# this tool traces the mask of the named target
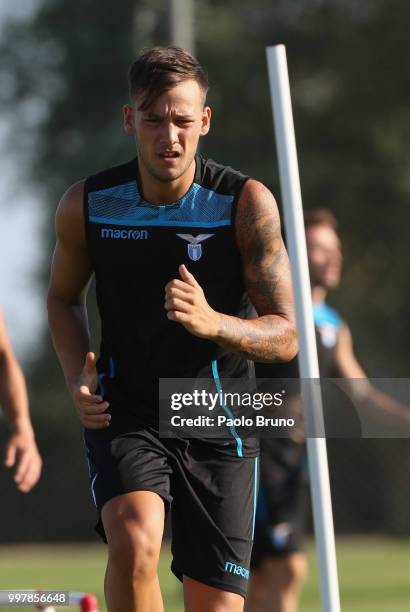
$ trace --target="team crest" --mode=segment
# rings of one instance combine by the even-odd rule
[[[271,541],[277,551],[281,551],[285,549],[288,543],[293,530],[291,524],[285,522],[274,526],[270,530]]]
[[[322,343],[326,348],[332,348],[336,345],[337,341],[337,328],[333,325],[329,324],[319,325],[319,331]]]
[[[188,234],[177,234],[177,236],[184,240],[188,242],[188,254],[189,258],[193,261],[197,261],[201,258],[202,254],[202,242],[215,235],[213,234],[202,234],[195,236]]]

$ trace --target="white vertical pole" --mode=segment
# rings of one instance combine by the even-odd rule
[[[182,48],[190,53],[195,54],[195,41],[194,18],[194,0],[170,0],[170,31],[171,44]]]
[[[285,46],[281,45],[267,48],[268,70],[277,149],[287,242],[292,271],[299,343],[299,366],[305,411],[306,425],[308,434],[307,444],[314,524],[318,555],[323,612],[340,612],[340,603],[331,499],[326,446],[324,435],[322,403],[320,387],[314,380],[319,378],[319,371],[312,310],[312,302],[308,267],[302,203],[291,102]]]

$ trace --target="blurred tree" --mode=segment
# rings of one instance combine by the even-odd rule
[[[410,219],[409,150],[408,146],[410,105],[406,104],[410,94],[410,43],[406,25],[410,7],[404,0],[377,0],[358,2],[354,0],[279,1],[274,3],[263,0],[248,3],[231,0],[223,3],[208,1],[203,6],[198,36],[198,50],[208,68],[214,84],[213,103],[217,118],[216,127],[206,140],[206,151],[215,151],[222,160],[241,167],[272,186],[275,194],[280,195],[277,179],[274,174],[272,123],[265,60],[265,46],[284,42],[287,47],[304,203],[305,207],[330,206],[340,218],[346,261],[345,280],[335,300],[351,324],[358,343],[357,350],[367,370],[374,376],[408,376],[407,345],[410,333],[410,324],[406,315],[409,298],[409,259],[406,255],[407,229]]]
[[[124,0],[114,7],[110,1],[85,0],[80,3],[46,0],[41,3],[32,21],[11,23],[4,35],[0,53],[0,106],[9,123],[10,151],[24,176],[40,196],[49,212],[44,230],[44,250],[51,255],[54,240],[53,219],[55,208],[63,192],[76,180],[136,155],[132,140],[126,138],[122,128],[121,107],[127,99],[126,72],[136,47],[153,45],[155,39],[164,42],[167,20],[160,2],[156,4]],[[12,489],[4,469],[0,467],[0,496],[9,500],[0,539],[5,542],[18,537],[23,540],[70,539],[90,536],[90,525],[94,519],[88,485],[85,456],[79,423],[65,389],[62,375],[47,334],[30,362],[29,386],[39,444],[46,459],[42,479],[34,493],[23,503]],[[92,295],[90,300],[95,348],[98,340],[98,324],[94,300]],[[49,270],[39,270],[39,290],[44,294]]]
[[[270,185],[280,201],[264,47],[281,42],[287,45],[304,202],[305,207],[328,206],[339,216],[347,263],[343,288],[337,296],[337,304],[348,319],[359,342],[357,352],[372,376],[406,376],[410,333],[407,305],[410,298],[407,228],[410,224],[409,133],[410,55],[408,31],[410,4],[403,0],[259,0],[250,3],[243,0],[204,0],[196,6],[196,53],[209,72],[211,83],[210,101],[214,114],[214,127],[202,145],[203,152],[221,162],[237,167]],[[114,5],[108,0],[84,0],[80,3],[57,0],[43,0],[31,22],[9,24],[0,48],[0,107],[10,123],[10,147],[23,176],[41,195],[50,215],[44,230],[44,250],[51,253],[53,238],[52,219],[59,197],[71,183],[102,168],[118,164],[134,155],[134,144],[122,131],[121,107],[127,97],[125,72],[134,54],[145,46],[168,43],[167,4],[156,0],[124,0]],[[39,417],[53,435],[65,436],[65,453],[78,452],[79,429],[63,387],[63,381],[49,341],[45,338],[31,364],[31,390]],[[43,287],[49,270],[42,270],[40,281]]]

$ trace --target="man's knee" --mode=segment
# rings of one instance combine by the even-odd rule
[[[160,510],[153,507],[151,512],[141,512],[140,508],[132,503],[125,504],[120,500],[110,505],[107,509],[103,509],[102,515],[108,543],[108,555],[110,568],[120,573],[123,577],[137,582],[152,579],[156,573],[161,544],[164,517]]]
[[[184,575],[184,593],[185,607],[188,612],[243,612],[244,604],[244,598],[236,593],[226,591],[212,587],[188,577]]]
[[[265,572],[269,573],[271,579],[275,582],[279,579],[282,584],[288,588],[297,588],[301,586],[307,577],[307,563],[305,554],[301,552],[295,552],[267,561],[265,567]]]
[[[135,581],[146,580],[154,577],[156,573],[159,553],[159,547],[153,542],[148,533],[143,526],[136,524],[127,524],[114,529],[111,535],[108,547],[108,553],[109,563],[112,568],[120,571],[122,575]]]
[[[233,593],[227,592],[221,592],[221,594],[217,601],[216,600],[215,605],[212,609],[212,612],[231,612],[234,610],[237,612],[242,612],[244,608],[244,598],[240,596]]]
[[[307,576],[307,562],[306,557],[304,553],[298,552],[300,553],[293,553],[289,555],[287,560],[287,564],[289,575],[289,580],[293,583],[300,585],[304,582]]]

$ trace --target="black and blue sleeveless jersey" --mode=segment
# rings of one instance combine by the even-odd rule
[[[324,303],[313,303],[313,311],[317,342],[318,358],[320,374],[321,378],[328,378],[340,376],[336,364],[336,357],[335,355],[339,332],[343,321],[337,310]]]
[[[89,177],[85,183],[84,205],[87,247],[95,275],[98,306],[101,318],[102,338],[98,369],[102,387],[107,384],[123,405],[131,406],[141,421],[150,423],[157,409],[154,405],[159,377],[178,378],[213,377],[217,383],[221,377],[248,377],[252,371],[250,363],[240,355],[229,353],[215,343],[192,335],[182,325],[167,319],[164,303],[165,285],[174,278],[179,278],[178,268],[183,262],[200,284],[211,307],[222,313],[247,318],[249,303],[244,287],[241,258],[235,239],[235,211],[241,189],[248,177],[234,170],[197,155],[194,180],[188,192],[179,200],[171,204],[152,204],[144,199],[140,186],[137,159]]]

